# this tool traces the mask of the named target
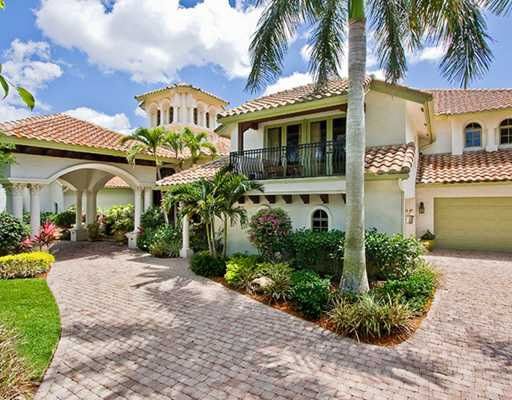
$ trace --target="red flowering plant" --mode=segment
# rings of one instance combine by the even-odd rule
[[[32,240],[33,244],[39,247],[39,250],[42,250],[44,247],[49,248],[50,245],[57,240],[57,226],[48,221],[44,223],[39,232]]]
[[[286,242],[292,228],[291,221],[287,213],[282,208],[272,208],[268,207],[257,212],[251,219],[249,225],[249,238],[251,242],[265,259],[269,261],[276,261],[280,259],[281,253],[285,247]]]

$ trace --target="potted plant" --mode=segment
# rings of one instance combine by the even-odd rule
[[[425,249],[429,252],[433,250],[435,243],[435,235],[431,232],[428,229],[421,237],[420,239]]]

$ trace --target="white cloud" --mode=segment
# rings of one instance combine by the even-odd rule
[[[253,7],[231,7],[228,0],[205,0],[189,8],[180,6],[179,0],[118,0],[107,10],[101,0],[43,0],[40,9],[36,11],[37,25],[42,29],[43,33],[56,43],[67,48],[76,48],[86,53],[90,61],[107,71],[123,71],[129,73],[134,81],[147,82],[172,81],[181,69],[187,66],[203,66],[211,64],[220,66],[229,77],[242,77],[247,75],[250,67],[248,49],[251,36],[255,29],[261,10]]]
[[[424,61],[431,62],[435,62],[441,59],[446,53],[446,49],[442,46],[430,46],[432,47],[427,46],[422,49],[418,52],[414,54],[409,54],[409,62],[412,64],[416,64]]]
[[[300,49],[300,53],[303,60],[307,62],[309,62],[311,58],[312,48],[309,44],[306,44]]]
[[[64,113],[76,118],[91,122],[108,129],[127,134],[132,130],[130,122],[127,116],[123,113],[119,113],[112,115],[106,114],[87,107],[80,107],[67,111]]]
[[[15,85],[21,85],[30,91],[36,98],[36,109],[48,111],[51,108],[41,100],[37,95],[39,90],[45,87],[49,82],[59,78],[63,73],[61,67],[56,63],[51,61],[50,45],[46,42],[22,41],[16,38],[11,44],[9,49],[3,54],[2,67],[2,72],[9,81]],[[15,92],[15,89],[11,88],[9,96],[0,102],[0,121],[13,120],[27,117],[33,115],[22,102]]]
[[[295,87],[312,83],[313,79],[311,74],[307,73],[295,72],[292,75],[284,77],[279,78],[274,84],[268,86],[265,91],[263,95],[267,95],[281,91]]]

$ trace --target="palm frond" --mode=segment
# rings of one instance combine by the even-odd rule
[[[490,11],[495,14],[499,16],[504,15],[508,15],[512,9],[512,1],[510,0],[482,0],[482,5]]]
[[[312,49],[309,68],[314,77],[317,87],[321,87],[327,82],[329,78],[340,75],[341,65],[341,60],[344,54],[344,47],[346,40],[347,2],[338,0],[319,1],[314,8],[315,12],[316,23],[311,36],[310,45]]]

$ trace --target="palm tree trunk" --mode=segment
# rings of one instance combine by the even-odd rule
[[[366,72],[366,25],[364,0],[352,0],[350,5],[349,18],[349,39],[348,43],[349,81],[347,120],[346,167],[346,230],[343,271],[342,279],[340,285],[342,290],[358,293],[363,293],[369,290],[366,268],[365,253],[364,182],[365,132],[364,93],[364,84]]]
[[[225,259],[227,256],[227,249],[228,231],[227,233],[228,225],[228,217],[226,216],[224,216],[224,233],[223,231],[224,237],[224,242],[223,255]]]

